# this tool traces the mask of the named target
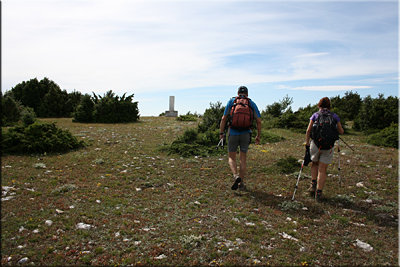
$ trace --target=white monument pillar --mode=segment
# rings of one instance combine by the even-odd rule
[[[174,110],[175,96],[170,96],[169,101],[169,110],[165,112],[165,116],[168,117],[177,117],[179,112]]]

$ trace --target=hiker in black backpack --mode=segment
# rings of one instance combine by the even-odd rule
[[[261,126],[261,115],[256,104],[252,100],[248,98],[248,89],[244,86],[240,86],[238,89],[238,96],[230,99],[227,104],[220,124],[220,139],[225,138],[224,131],[226,123],[229,117],[228,142],[228,147],[229,165],[234,177],[234,183],[231,188],[233,190],[245,190],[246,188],[244,181],[244,177],[246,173],[246,157],[249,145],[251,142],[251,137],[252,131],[251,131],[253,120],[256,120],[257,130],[257,135],[255,138],[255,143],[257,146],[260,142]],[[238,147],[240,147],[240,162],[239,175],[237,169],[236,156]]]
[[[322,200],[322,192],[326,179],[326,171],[328,166],[332,161],[334,151],[333,149],[335,141],[339,139],[339,134],[343,134],[344,131],[340,122],[340,118],[334,113],[330,111],[331,107],[330,101],[328,97],[324,97],[319,101],[318,106],[320,110],[311,116],[306,135],[306,149],[310,150],[310,154],[312,163],[311,172],[312,180],[310,188],[308,190],[310,193],[315,194],[315,198],[318,202]],[[312,139],[310,143],[310,138]]]

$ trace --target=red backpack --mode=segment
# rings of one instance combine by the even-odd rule
[[[234,103],[231,109],[230,115],[229,126],[230,127],[236,130],[242,131],[251,129],[254,117],[253,108],[252,108],[250,103],[250,99],[246,97],[235,97]]]

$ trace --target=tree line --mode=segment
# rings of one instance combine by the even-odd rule
[[[1,96],[2,111],[1,120],[3,126],[11,125],[21,120],[28,124],[37,117],[46,118],[72,117],[74,122],[93,123],[110,123],[131,122],[139,120],[138,102],[133,102],[133,94],[129,95],[117,96],[111,90],[102,96],[96,95],[83,94],[75,90],[70,93],[60,88],[55,82],[46,77],[39,81],[37,78],[21,82]],[[373,98],[369,95],[363,98],[357,92],[347,91],[343,97],[337,96],[331,97],[332,110],[341,118],[343,125],[352,120],[352,129],[369,134],[377,132],[394,124],[398,124],[398,96],[390,96],[386,98],[380,93],[377,98]],[[294,100],[287,95],[283,99],[268,106],[261,112],[265,127],[270,128],[285,128],[302,131],[307,127],[311,115],[318,110],[317,104],[299,108],[296,112],[290,107]],[[221,118],[212,118],[218,122]],[[205,120],[214,116],[206,116]]]
[[[363,132],[367,134],[375,133],[388,127],[394,124],[398,124],[398,109],[399,101],[397,96],[390,96],[385,98],[383,94],[379,94],[377,98],[373,98],[369,95],[363,98],[356,92],[346,91],[344,97],[337,96],[331,97],[331,111],[337,114],[341,120],[341,124],[345,126],[347,122],[352,122],[352,129]],[[310,116],[319,110],[317,104],[299,108],[297,111],[293,112],[291,106],[294,100],[287,95],[283,99],[268,106],[262,112],[262,118],[267,128],[285,128],[303,132],[308,127]]]
[[[96,95],[93,91],[93,95],[86,94],[76,91],[69,93],[65,90],[61,90],[58,84],[46,77],[40,81],[36,78],[18,84],[10,90],[1,95],[1,101],[2,109],[1,120],[2,126],[10,126],[21,120],[28,124],[37,117],[44,118],[53,118],[72,117],[74,122],[95,123],[109,123],[132,122],[136,121],[140,118],[138,106],[138,102],[133,102],[134,93],[128,96],[125,94],[121,97],[117,96],[110,89],[104,96]]]

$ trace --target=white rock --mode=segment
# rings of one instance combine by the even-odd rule
[[[355,185],[358,187],[364,187],[363,182],[360,182]]]
[[[235,239],[238,245],[244,244],[245,243],[242,239],[238,238]]]
[[[47,226],[51,226],[53,222],[50,220],[46,220],[45,223]]]
[[[88,224],[82,223],[78,223],[76,226],[77,229],[87,229],[87,230],[91,229],[92,226]]]
[[[40,230],[37,229],[33,230],[33,233],[39,233],[39,231]]]
[[[373,247],[367,243],[363,242],[358,239],[356,239],[356,243],[357,241],[356,245],[364,250],[364,251],[369,252],[373,250]]]
[[[13,196],[7,196],[9,197],[1,198],[1,201],[6,201],[11,199],[15,197]]]
[[[279,236],[280,234],[283,238],[287,239],[291,240],[289,239],[296,241],[297,241],[299,240],[289,235],[284,232],[283,233],[279,233]]]
[[[158,259],[156,260],[167,258],[167,256],[163,254],[159,255],[161,256],[155,257],[153,258],[156,259]]]
[[[22,264],[28,261],[28,258],[26,257],[24,258],[23,258],[17,263]]]

